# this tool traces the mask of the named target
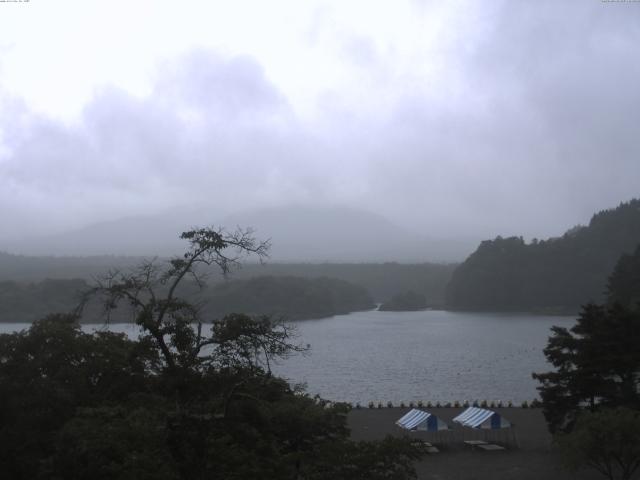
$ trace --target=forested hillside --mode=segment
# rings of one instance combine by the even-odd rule
[[[51,312],[69,312],[77,306],[80,300],[80,293],[88,288],[88,284],[83,279],[62,279],[54,280],[48,279],[40,282],[30,283],[24,283],[9,281],[0,281],[0,322],[28,322],[43,318]]]
[[[138,264],[143,257],[101,256],[82,257],[66,256],[59,257],[53,256],[32,256],[16,255],[0,251],[0,281],[37,282],[47,279],[74,279],[79,278],[88,280],[111,269],[126,269]]]
[[[326,278],[306,278],[287,276],[265,276],[242,280],[237,280],[220,283],[202,292],[206,303],[202,308],[206,318],[221,318],[227,314],[241,312],[251,314],[264,314],[278,316],[284,316],[289,320],[319,318],[374,308],[374,303],[366,289],[342,280]]]
[[[268,263],[264,265],[246,265],[240,270],[233,274],[233,279],[243,279],[259,276],[293,276],[311,278],[327,277],[343,280],[366,288],[376,302],[383,303],[395,295],[411,290],[424,295],[430,306],[442,306],[445,298],[445,289],[457,264],[445,264],[429,263],[407,264],[391,262],[388,263],[321,263],[317,264],[307,263],[288,264],[282,263]]]
[[[572,228],[561,237],[527,243],[520,237],[499,238],[482,242],[476,251],[456,269],[447,288],[447,303],[449,307],[458,309],[507,310],[532,310],[566,312],[577,312],[581,304],[591,301],[601,303],[604,298],[608,278],[621,255],[632,253],[640,243],[640,200],[634,199],[613,209],[601,211],[593,216],[588,226]]]
[[[390,300],[380,305],[379,310],[382,311],[414,311],[423,310],[429,307],[427,303],[424,295],[411,291],[406,291],[393,296]]]
[[[640,308],[640,244],[633,254],[622,256],[617,263],[609,279],[608,290],[608,301],[611,305],[617,303],[628,308]]]
[[[395,295],[410,290],[424,295],[430,305],[443,305],[446,286],[456,265],[431,263],[408,264],[389,262],[382,263],[247,263],[239,270],[232,272],[231,279],[236,280],[246,280],[260,276],[292,276],[310,278],[326,277],[344,280],[365,287],[376,302],[383,302]],[[34,257],[16,255],[0,252],[0,281],[39,282],[45,279],[75,279],[80,278],[89,281],[111,269],[126,270],[141,262],[141,257],[98,256],[94,257],[54,257],[50,256]],[[223,280],[218,271],[212,271],[208,281],[212,284]]]
[[[233,280],[216,283],[206,287],[200,292],[195,284],[185,283],[180,292],[200,307],[204,318],[208,321],[222,318],[225,314],[242,312],[247,314],[283,316],[290,320],[318,318],[373,308],[374,302],[366,289],[342,280],[326,278],[306,278],[286,276],[278,277],[265,276],[242,280]],[[49,279],[41,282],[23,283],[8,281],[0,282],[0,322],[29,322],[42,318],[51,312],[70,312],[79,304],[81,293],[89,288],[90,284],[82,279],[66,280],[62,279],[54,280]],[[86,307],[83,322],[101,322],[105,319],[100,313],[99,305],[94,302]],[[131,321],[131,312],[123,307],[111,313],[111,321]]]

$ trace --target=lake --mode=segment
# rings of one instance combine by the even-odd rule
[[[445,402],[482,400],[520,403],[537,397],[536,383],[530,373],[550,370],[542,353],[553,325],[569,327],[576,323],[573,317],[535,315],[527,314],[432,311],[408,312],[366,311],[320,319],[296,322],[299,343],[312,345],[309,354],[291,357],[274,368],[276,373],[287,378],[293,383],[306,383],[308,391],[328,399],[365,404],[371,401],[396,404],[413,401]],[[110,328],[117,331],[125,331],[132,336],[137,335],[137,327],[127,324],[114,324]],[[28,324],[0,324],[0,332],[18,331],[29,325]],[[86,324],[83,329],[90,331],[100,327]]]

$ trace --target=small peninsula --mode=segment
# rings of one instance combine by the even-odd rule
[[[389,301],[382,304],[379,308],[380,311],[417,311],[426,309],[428,307],[425,295],[412,291],[407,291],[394,295]]]

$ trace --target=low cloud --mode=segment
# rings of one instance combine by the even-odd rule
[[[575,223],[587,221],[591,213],[640,194],[640,141],[637,134],[640,74],[640,63],[636,61],[640,27],[629,5],[576,2],[506,2],[483,17],[471,37],[450,34],[444,58],[424,84],[408,70],[398,71],[388,61],[393,50],[382,50],[365,34],[337,36],[334,43],[344,46],[340,54],[364,80],[356,101],[345,91],[327,89],[319,94],[317,115],[301,118],[277,85],[270,80],[258,60],[249,56],[225,56],[213,50],[196,49],[160,64],[150,94],[141,98],[114,87],[98,90],[76,123],[61,123],[31,112],[18,98],[3,97],[0,118],[0,219],[6,227],[5,237],[66,228],[126,215],[158,212],[171,207],[196,204],[210,206],[218,218],[238,210],[285,204],[344,204],[381,213],[402,224],[436,236],[556,235]],[[357,109],[357,102],[365,102],[370,108]]]

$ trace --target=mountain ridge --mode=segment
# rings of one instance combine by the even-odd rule
[[[640,198],[621,203],[616,207],[595,213],[587,226],[572,227],[562,236],[539,241],[535,240],[528,244],[520,237],[497,238],[481,242],[477,249],[454,271],[446,290],[447,306],[454,309],[477,310],[526,310],[574,313],[578,311],[581,305],[591,301],[601,303],[604,299],[607,280],[619,258],[623,255],[632,253],[640,242]]]
[[[305,205],[296,205],[287,207],[273,207],[240,212],[217,219],[205,208],[145,216],[130,217],[97,223],[78,229],[50,236],[25,238],[20,241],[6,242],[0,248],[15,254],[93,256],[113,255],[120,256],[169,256],[182,253],[185,243],[178,239],[179,233],[195,226],[222,225],[232,229],[237,225],[254,228],[257,238],[270,238],[272,242],[271,258],[275,261],[292,262],[378,262],[382,261],[421,262],[427,261],[446,262],[460,261],[473,247],[474,241],[431,238],[395,224],[384,216],[365,210],[343,207],[317,207]]]

